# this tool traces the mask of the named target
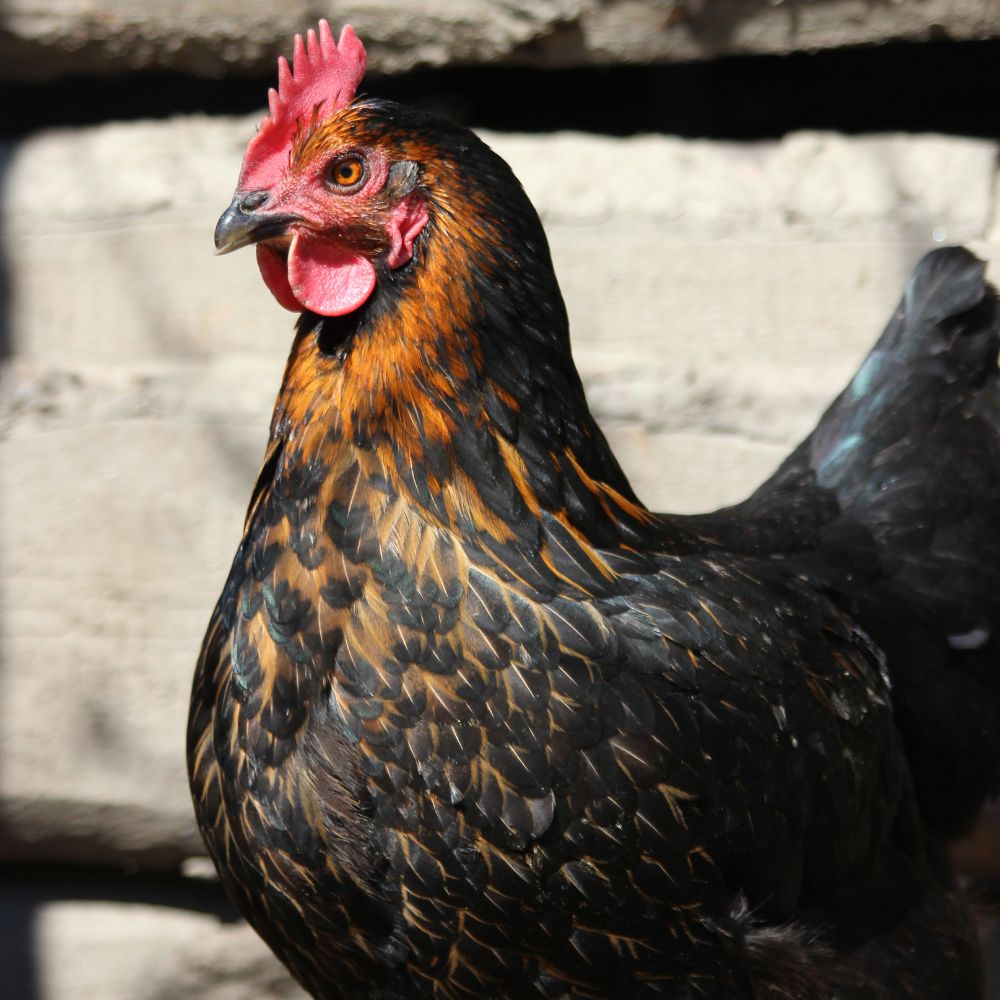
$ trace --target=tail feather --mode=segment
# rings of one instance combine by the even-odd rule
[[[1000,377],[997,366],[1000,332],[996,294],[984,279],[984,265],[963,247],[934,250],[919,263],[888,326],[850,384],[825,413],[817,427],[772,477],[742,505],[692,520],[702,535],[738,550],[768,555],[785,554],[801,571],[813,575],[851,607],[858,621],[886,653],[898,725],[904,738],[922,814],[929,829],[950,838],[970,825],[984,799],[1000,788]]]

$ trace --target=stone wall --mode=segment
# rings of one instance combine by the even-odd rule
[[[0,858],[171,869],[201,855],[183,774],[182,732],[190,675],[203,629],[234,549],[290,337],[291,317],[270,300],[249,253],[213,258],[210,231],[228,199],[252,120],[184,119],[42,133],[4,151],[3,218],[12,356],[6,367],[0,430],[3,668],[0,678]],[[772,469],[849,376],[887,316],[915,259],[936,241],[966,241],[991,258],[1000,255],[992,234],[996,147],[990,142],[941,137],[793,135],[780,142],[740,145],[644,136],[622,140],[563,134],[485,136],[513,165],[546,221],[573,324],[575,351],[592,402],[640,495],[654,507],[687,511],[735,501]],[[155,951],[164,968],[212,967],[215,954],[261,952],[243,932],[178,908],[122,912],[121,904],[65,901],[42,909],[39,940],[71,961],[115,948],[125,930],[134,955]],[[91,996],[93,980],[66,974],[43,993],[54,1000]],[[127,968],[115,995],[146,997]],[[224,996],[233,983],[222,976],[194,996]],[[266,979],[274,973],[262,952],[253,971]],[[619,184],[594,185],[613,172]]]
[[[301,995],[246,926],[232,922],[207,874],[183,778],[183,730],[191,672],[205,624],[237,542],[293,320],[270,299],[249,253],[213,258],[211,229],[231,194],[253,119],[190,117],[44,131],[0,147],[0,341],[4,354],[0,401],[0,863],[79,863],[55,884],[34,867],[0,889],[0,978],[23,1000],[285,997]],[[780,141],[738,144],[645,136],[487,134],[486,139],[511,162],[544,218],[571,317],[576,357],[592,404],[642,498],[659,509],[694,511],[737,500],[772,469],[850,375],[886,319],[915,260],[937,242],[963,242],[1000,263],[995,215],[996,143],[959,137],[796,133]],[[356,2],[341,9],[374,40],[373,61],[387,70],[457,61],[610,62],[926,35],[933,24],[961,36],[992,33],[1000,24],[990,3],[720,3],[713,22],[709,3],[552,2],[487,5],[475,31],[457,6],[431,5],[419,26],[398,19],[396,5]],[[0,11],[0,73],[36,75],[164,64],[196,72],[259,69],[288,34],[328,10],[292,3],[276,15],[263,5],[214,3],[201,18],[185,3],[166,3],[142,18],[127,4],[41,6],[13,0]]]
[[[576,66],[695,59],[738,53],[777,53],[899,40],[986,38],[1000,34],[1000,8],[991,0],[624,0],[459,0],[405,4],[390,0],[346,0],[340,3],[293,0],[280,5],[266,0],[170,0],[152,5],[123,0],[49,0],[6,0],[0,8],[0,76],[38,79],[66,73],[114,73],[142,68],[165,68],[206,75],[271,69],[273,52],[286,46],[292,34],[322,17],[353,24],[369,45],[373,70],[397,74],[415,67],[499,62],[514,65]]]

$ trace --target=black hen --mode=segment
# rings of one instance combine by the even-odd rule
[[[941,839],[966,826],[997,780],[1000,487],[996,302],[977,261],[961,249],[936,251],[918,269],[888,330],[851,384],[779,472],[744,504],[699,519],[653,515],[638,502],[590,414],[570,354],[566,317],[539,220],[507,166],[468,131],[392,103],[352,100],[364,54],[349,33],[336,48],[325,26],[298,53],[247,156],[236,197],[215,233],[220,250],[256,242],[263,278],[286,307],[308,309],[300,320],[242,542],[209,628],[196,674],[189,725],[189,764],[198,820],[228,893],[314,997],[462,997],[975,998],[981,986],[975,932],[936,855]]]

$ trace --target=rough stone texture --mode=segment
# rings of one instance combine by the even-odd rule
[[[0,391],[0,732],[0,860],[34,858],[169,867],[199,852],[183,775],[183,729],[191,671],[204,626],[234,550],[288,344],[292,318],[271,301],[249,253],[212,258],[213,221],[228,202],[251,121],[189,119],[45,133],[6,150],[0,159],[9,359]],[[693,511],[736,500],[772,469],[848,377],[887,317],[914,260],[936,239],[971,241],[982,253],[998,254],[990,230],[996,148],[989,142],[934,137],[853,139],[805,133],[775,144],[736,145],[645,137],[617,141],[577,135],[487,137],[512,163],[545,217],[574,326],[575,352],[593,402],[641,495],[654,507]]]
[[[21,80],[70,73],[114,73],[140,68],[169,68],[201,74],[270,69],[274,53],[285,49],[292,34],[323,16],[354,24],[369,44],[373,69],[394,74],[415,67],[497,62],[557,66],[697,59],[721,54],[786,52],[903,39],[988,37],[1000,34],[1000,10],[992,0],[625,0],[431,0],[402,4],[389,0],[353,0],[335,5],[299,0],[277,5],[270,0],[163,0],[156,4],[138,4],[125,0],[7,0],[0,9],[0,75]]]
[[[40,964],[39,1000],[171,1000],[180,996],[192,1000],[305,1000],[306,995],[246,923],[220,924],[215,917],[136,904],[129,906],[97,902],[75,901],[50,904],[40,912],[36,930],[38,952],[49,959]]]

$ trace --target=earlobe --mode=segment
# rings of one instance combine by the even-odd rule
[[[414,241],[426,224],[429,216],[425,201],[420,194],[413,192],[398,203],[393,210],[388,226],[388,234],[392,243],[386,260],[390,268],[399,268],[411,259]]]

